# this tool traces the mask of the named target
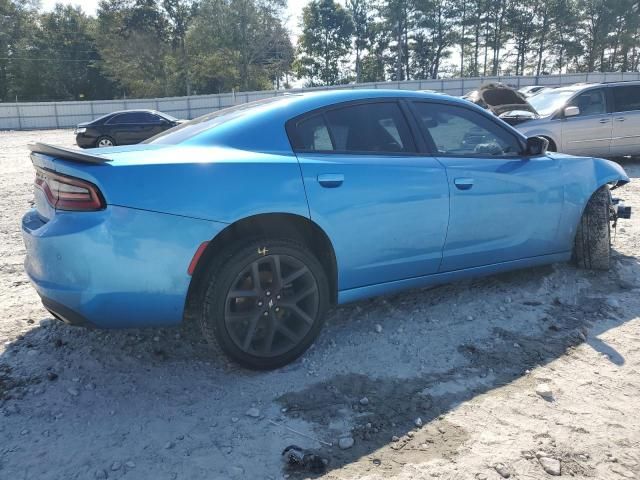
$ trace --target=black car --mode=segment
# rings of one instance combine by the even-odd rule
[[[105,147],[120,145],[136,144],[177,125],[183,121],[166,114],[152,110],[128,110],[110,113],[90,122],[78,124],[75,130],[77,145],[82,148]]]

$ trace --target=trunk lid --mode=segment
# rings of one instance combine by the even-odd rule
[[[47,162],[43,159],[47,157],[52,160],[56,158],[82,163],[99,164],[111,161],[107,158],[102,156],[97,152],[88,153],[75,149],[62,147],[38,142],[29,145],[29,149],[31,150],[33,159],[34,154],[43,157],[42,161]]]

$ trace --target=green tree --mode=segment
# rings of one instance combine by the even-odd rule
[[[409,46],[412,39],[412,33],[415,26],[415,16],[416,12],[414,0],[390,0],[382,4],[380,10],[380,14],[383,19],[384,28],[388,36],[388,43],[389,47],[388,58],[388,69],[392,80],[405,80],[411,78],[409,51]]]
[[[347,0],[347,8],[351,16],[354,26],[353,30],[355,57],[356,84],[361,81],[362,67],[362,60],[363,52],[371,47],[372,32],[373,24],[373,3],[369,0]]]
[[[416,3],[414,43],[411,49],[413,55],[414,75],[417,74],[421,78],[438,78],[443,60],[449,57],[451,53],[450,47],[456,42],[455,18],[457,11],[456,5],[453,1],[445,0],[418,0]]]
[[[298,76],[308,78],[308,85],[334,85],[344,81],[343,66],[350,51],[351,45],[351,38],[354,28],[350,15],[343,7],[332,0],[313,0],[303,9],[302,20],[302,34],[298,41],[299,56],[295,66]]]
[[[389,37],[384,28],[384,24],[379,21],[374,21],[371,25],[369,31],[369,40],[368,38],[369,47],[367,53],[362,57],[361,76],[361,82],[377,82],[387,80],[387,71],[389,44]]]
[[[191,95],[191,88],[189,70],[189,64],[187,51],[186,38],[189,27],[197,13],[198,3],[191,0],[163,0],[162,4],[167,22],[167,31],[169,34],[172,50],[174,68],[172,68],[174,84],[172,90],[176,93],[182,95]]]
[[[155,0],[102,0],[98,8],[96,41],[102,60],[102,69],[106,75],[121,86],[124,94],[137,97],[165,96],[174,93],[171,89],[169,81],[170,75],[167,64],[167,58],[171,51],[171,44],[168,32],[168,22]]]
[[[42,14],[39,21],[40,27],[37,31],[34,46],[40,57],[48,59],[48,61],[39,64],[41,74],[37,77],[40,95],[55,99],[71,99],[75,100],[107,97],[113,94],[114,86],[99,70],[101,59],[93,39],[94,19],[87,16],[79,7],[65,6],[58,4],[52,12]]]
[[[515,56],[515,75],[523,75],[527,61],[527,57],[530,52],[531,42],[535,30],[544,29],[540,36],[541,44],[544,44],[544,38],[548,29],[548,16],[546,13],[548,2],[540,2],[537,0],[533,0],[525,3],[521,2],[515,2],[510,4],[506,13],[507,28],[511,33]],[[538,26],[535,23],[538,18],[544,19],[542,25]]]
[[[0,100],[15,100],[16,96],[22,95],[24,82],[36,71],[35,58],[32,52],[33,38],[37,28],[37,12],[29,1],[5,0],[0,0]]]
[[[203,0],[188,35],[190,62],[194,84],[199,92],[212,91],[228,91],[233,88],[248,90],[270,88],[278,84],[283,75],[289,71],[293,56],[293,48],[281,19],[282,1],[230,0]]]

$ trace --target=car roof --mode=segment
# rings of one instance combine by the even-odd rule
[[[443,100],[464,105],[469,105],[466,101],[443,93],[407,90],[389,89],[351,88],[347,89],[328,90],[309,92],[299,92],[285,93],[276,98],[282,101],[274,101],[268,102],[269,99],[263,99],[267,102],[264,106],[265,110],[277,110],[286,104],[290,113],[294,116],[320,108],[328,107],[334,104],[352,101],[396,98]]]
[[[627,81],[621,81],[601,82],[597,82],[579,83],[568,85],[563,85],[555,88],[554,90],[559,91],[577,91],[582,90],[587,88],[598,87],[624,86],[631,85],[640,85],[640,81],[631,80]]]
[[[122,110],[111,112],[105,115],[113,115],[125,113],[145,113],[158,114],[162,114],[159,111],[150,109],[131,109],[127,110]]]
[[[294,94],[303,98],[320,98],[328,101],[327,103],[347,101],[350,98],[354,99],[383,98],[395,97],[400,98],[425,98],[442,99],[443,97],[450,98],[456,98],[443,93],[430,90],[411,90],[389,89],[353,88],[348,89],[341,89],[317,91]]]

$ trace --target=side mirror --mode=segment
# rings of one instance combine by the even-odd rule
[[[579,107],[575,106],[569,106],[564,109],[564,114],[565,118],[576,116],[580,114],[580,110]]]
[[[526,154],[529,156],[538,156],[543,155],[546,153],[549,143],[547,139],[537,136],[527,138],[526,145]]]

